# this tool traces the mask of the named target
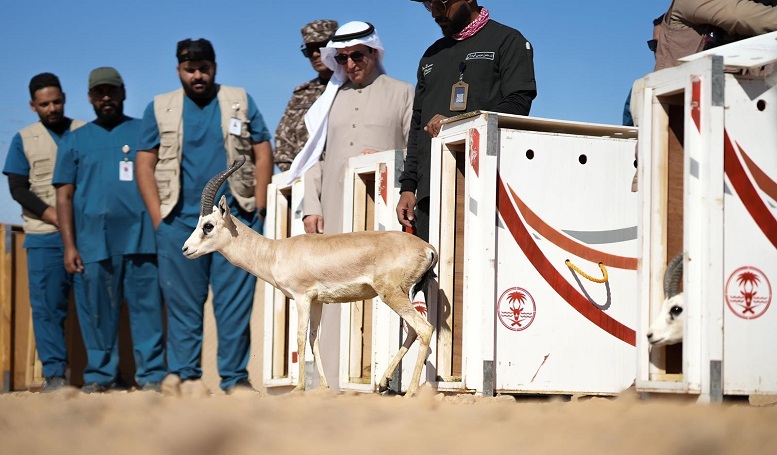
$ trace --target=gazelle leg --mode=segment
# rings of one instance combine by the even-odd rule
[[[314,358],[314,362],[318,370],[320,378],[320,387],[328,388],[328,384],[325,376],[319,348],[319,342],[320,338],[319,333],[323,307],[322,303],[317,301],[312,303],[310,316],[310,342]]]

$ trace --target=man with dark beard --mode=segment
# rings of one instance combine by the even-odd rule
[[[122,109],[126,93],[122,78],[114,68],[100,67],[89,73],[88,96],[97,116],[94,121],[74,131],[60,143],[52,182],[57,188],[57,211],[64,248],[64,263],[67,271],[74,274],[75,287],[82,290],[83,298],[76,299],[76,308],[87,355],[83,391],[89,393],[108,391],[118,380],[118,333],[120,310],[123,300],[127,302],[136,368],[135,381],[144,390],[159,391],[166,372],[163,339],[163,317],[153,227],[134,180],[135,145],[140,129],[140,120],[125,116]]]
[[[215,80],[217,65],[212,44],[206,39],[186,39],[178,43],[176,53],[181,89],[155,97],[144,113],[139,146],[137,173],[138,185],[157,232],[160,278],[168,315],[167,356],[170,375],[163,384],[165,393],[179,394],[181,381],[192,381],[187,387],[203,389],[200,357],[202,349],[204,306],[208,296],[208,286],[212,287],[218,346],[217,360],[222,390],[229,393],[237,387],[251,389],[247,368],[250,349],[250,324],[256,277],[228,262],[222,255],[206,255],[193,260],[183,257],[180,248],[197,225],[200,213],[200,197],[205,186],[212,176],[221,173],[237,158],[247,157],[245,164],[230,177],[217,196],[226,195],[232,215],[256,231],[261,233],[266,211],[266,190],[272,174],[273,161],[269,132],[252,98],[241,88],[217,84]]]
[[[418,236],[428,241],[429,194],[431,141],[439,133],[442,119],[477,110],[486,110],[528,116],[532,101],[536,96],[532,46],[520,32],[490,19],[488,9],[478,6],[476,0],[436,0],[422,2],[441,29],[444,36],[425,51],[418,67],[412,121],[407,143],[407,155],[401,177],[401,195],[396,209],[399,222],[407,228],[415,227]]]
[[[67,353],[64,325],[68,310],[68,304],[73,278],[64,268],[63,259],[64,250],[58,228],[56,209],[56,191],[51,184],[58,143],[74,129],[82,126],[85,122],[66,117],[64,111],[66,98],[57,76],[51,73],[42,73],[34,76],[29,82],[30,106],[40,120],[22,129],[13,137],[3,171],[8,177],[10,194],[22,207],[23,226],[25,234],[24,247],[27,251],[27,263],[30,301],[36,346],[45,379],[41,392],[52,392],[66,385]]]

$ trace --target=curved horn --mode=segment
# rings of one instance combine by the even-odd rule
[[[682,279],[683,267],[683,253],[681,252],[672,258],[667,265],[663,282],[665,298],[670,298],[680,293],[679,287]]]
[[[215,196],[220,187],[227,178],[245,163],[246,159],[246,156],[241,156],[242,160],[235,160],[231,166],[225,171],[211,178],[204,188],[201,197],[201,209],[200,216],[205,216],[211,213]]]

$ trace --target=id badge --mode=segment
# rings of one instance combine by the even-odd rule
[[[468,87],[468,83],[461,81],[457,81],[452,87],[450,105],[450,111],[465,111],[467,105]]]
[[[231,117],[230,120],[229,129],[229,133],[236,136],[241,136],[242,134],[242,122],[239,118],[233,117]]]
[[[121,161],[120,166],[119,173],[120,181],[133,181],[133,161]]]

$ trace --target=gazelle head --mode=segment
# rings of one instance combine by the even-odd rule
[[[187,258],[192,259],[215,251],[219,251],[229,243],[236,235],[236,228],[226,201],[226,196],[222,195],[217,206],[213,205],[215,196],[223,182],[247,161],[244,155],[241,161],[236,160],[227,170],[215,176],[206,184],[201,197],[201,211],[197,226],[182,247],[182,252]]]
[[[647,336],[650,346],[659,346],[676,344],[683,341],[683,295],[679,290],[683,269],[683,254],[679,253],[668,263],[664,278],[664,289],[665,299],[659,312],[648,329]]]

